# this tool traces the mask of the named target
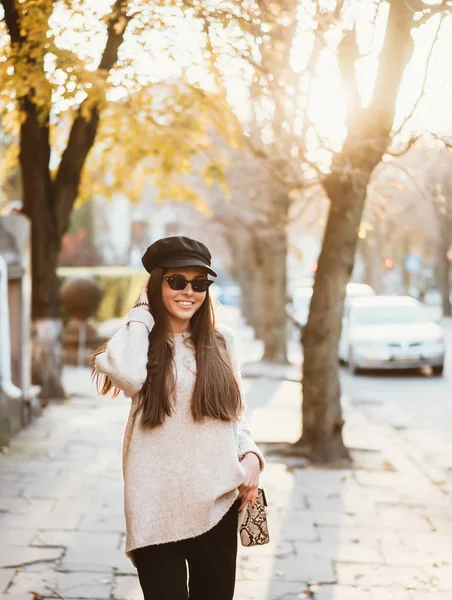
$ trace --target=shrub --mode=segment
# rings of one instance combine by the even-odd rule
[[[88,277],[94,279],[98,284],[102,292],[102,298],[99,308],[95,317],[96,321],[102,322],[110,319],[123,317],[132,307],[138,296],[141,288],[146,281],[148,275],[138,268],[118,266],[99,266],[95,267],[60,267],[57,272],[61,282],[68,278],[83,277]]]

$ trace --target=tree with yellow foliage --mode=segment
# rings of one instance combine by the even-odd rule
[[[209,144],[207,131],[210,121],[206,116],[207,94],[181,80],[155,84],[156,75],[138,73],[153,59],[156,64],[171,57],[171,41],[162,38],[166,29],[176,30],[175,19],[182,24],[184,7],[162,0],[155,1],[29,0],[0,0],[0,105],[5,129],[17,135],[19,140],[17,153],[22,175],[23,212],[31,221],[32,311],[36,355],[41,362],[35,372],[41,372],[42,397],[60,397],[64,391],[61,384],[62,355],[60,342],[62,326],[56,269],[62,236],[67,232],[74,204],[81,195],[92,195],[101,190],[125,188],[130,198],[138,195],[145,174],[153,170],[162,195],[178,196],[199,201],[189,190],[172,182],[172,174],[180,175],[190,169],[190,157]],[[148,171],[139,171],[147,159]],[[11,146],[10,157],[17,151]]]

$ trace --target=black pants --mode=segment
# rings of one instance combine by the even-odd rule
[[[180,541],[144,547],[134,551],[134,557],[141,586],[146,600],[232,600],[234,595],[238,536],[237,531],[239,498],[217,525],[202,535]],[[187,562],[189,578],[189,593],[187,589]]]

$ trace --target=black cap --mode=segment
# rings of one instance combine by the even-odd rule
[[[158,266],[165,268],[171,268],[197,266],[206,268],[209,274],[217,278],[217,273],[210,267],[211,263],[211,255],[207,247],[202,243],[184,236],[175,236],[160,239],[149,246],[142,258],[142,263],[147,272],[151,273],[154,268]]]

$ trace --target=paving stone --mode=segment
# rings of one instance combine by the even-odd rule
[[[16,461],[15,465],[14,472],[20,475],[26,475],[33,478],[41,478],[49,473],[50,473],[54,476],[61,476],[67,467],[67,462],[63,460],[55,460],[48,456],[45,458],[41,458],[35,459],[31,458],[26,461]],[[27,441],[31,439],[27,435]]]
[[[80,482],[76,483],[71,483],[65,479],[60,477],[50,478],[45,477],[45,482],[39,480],[37,481],[31,481],[29,480],[24,483],[22,487],[23,493],[32,498],[47,498],[52,499],[67,498],[76,490],[80,489]]]
[[[333,562],[329,558],[322,556],[317,556],[311,553],[309,556],[303,556],[290,557],[275,560],[274,565],[274,573],[285,573],[281,577],[286,581],[299,581],[319,583],[334,583],[336,579],[333,567]]]
[[[452,568],[450,564],[446,564],[448,565],[424,567],[427,574],[434,586],[437,590],[450,593],[452,597]]]
[[[446,600],[450,600],[450,594],[433,591],[429,592],[412,590],[408,590],[400,586],[393,586],[385,588],[376,588],[372,590],[372,600]]]
[[[288,599],[299,600],[306,598],[304,591],[308,589],[306,584],[302,581],[294,582],[283,581],[276,579],[269,582],[267,596],[262,596],[259,598],[268,598],[268,600],[290,600]]]
[[[116,575],[113,586],[113,591],[112,593],[114,600],[143,600],[143,594],[137,576],[120,576]]]
[[[53,595],[49,590],[56,590],[58,586],[58,574],[47,566],[47,570],[39,572],[29,572],[26,568],[22,569],[15,574],[13,581],[8,590],[8,593],[15,594],[24,594],[34,592],[38,593],[45,597],[49,596],[52,597]]]
[[[259,546],[249,547],[239,546],[238,551],[238,558],[250,558],[258,560],[262,556],[287,557],[285,556],[296,555],[295,542],[287,540],[283,540],[282,542],[278,543],[271,538],[270,542],[263,546]]]
[[[65,574],[59,574],[59,589],[62,596],[68,599],[73,598],[85,598],[91,600],[94,598],[100,600],[109,600],[112,585],[113,577],[111,576],[100,575],[91,573],[69,573]]]
[[[309,493],[312,493],[310,489],[310,484],[314,484],[317,486],[325,486],[336,489],[337,488],[343,489],[348,486],[355,489],[357,487],[353,477],[353,471],[345,469],[334,469],[309,467],[296,473],[296,483],[302,485],[305,490]]]
[[[258,560],[252,560],[241,563],[241,572],[243,579],[268,581],[279,576],[283,581],[302,582],[335,582],[336,578],[334,574],[332,563],[329,559],[312,555],[304,557],[296,556],[291,556],[279,559],[273,559],[270,557],[262,557]]]
[[[369,524],[371,527],[385,529],[393,529],[398,531],[421,532],[428,532],[434,529],[426,514],[419,512],[409,510],[405,507],[389,509],[379,512],[378,516],[374,522]]]
[[[27,546],[19,546],[7,545],[2,543],[0,546],[0,568],[19,566],[35,562],[48,561],[54,561],[61,557],[62,553],[62,550],[57,548],[35,548]]]
[[[349,586],[337,585],[331,586],[322,586],[315,590],[315,600],[375,600],[375,597],[371,591],[361,588],[357,588]],[[388,596],[388,600],[394,600],[394,598]],[[397,600],[401,600],[398,597]]]
[[[31,541],[30,545],[37,547],[55,546],[79,548],[115,549],[119,548],[120,540],[120,535],[116,533],[104,532],[87,532],[59,530],[45,530],[36,532]]]
[[[102,498],[98,497],[92,500],[85,498],[87,497],[58,499],[54,501],[54,511],[66,510],[68,512],[84,515],[92,515],[96,516],[100,513],[103,515],[113,515],[122,514],[124,506],[122,486],[117,494],[113,494],[108,498]]]
[[[419,551],[425,552],[429,555],[433,555],[437,552],[441,553],[443,559],[448,560],[452,552],[452,534],[445,534],[434,531],[425,533],[405,532],[400,533],[401,544],[404,549],[414,552]]]
[[[284,522],[280,527],[279,530],[280,539],[291,541],[301,540],[310,541],[317,541],[319,538],[316,527],[314,525],[314,520],[309,516],[305,515],[302,517],[293,518]],[[270,535],[275,535],[274,524],[271,520],[269,523],[269,529]]]
[[[415,567],[402,567],[383,565],[372,565],[335,562],[335,570],[337,575],[338,583],[351,586],[358,585],[367,588],[372,588],[380,586],[387,587],[395,585],[400,585],[406,588],[414,589],[418,590],[431,591],[432,587],[427,576],[423,570]]]
[[[0,500],[0,510],[4,510],[14,514],[28,514],[32,513],[33,515],[44,514],[53,509],[55,505],[55,499],[45,498],[28,498],[22,495],[23,496],[7,498]]]
[[[113,568],[118,572],[123,573],[136,573],[135,569],[122,550],[98,547],[80,546],[76,545],[68,548],[61,562],[61,569],[74,572],[90,572],[109,573]]]
[[[370,528],[377,528],[376,522],[377,517],[376,513],[370,512],[357,513],[351,512],[347,513],[343,512],[319,512],[308,510],[293,510],[286,514],[284,525],[284,536],[291,535],[290,531],[296,527],[306,530],[323,526],[352,527],[366,526]],[[316,538],[311,537],[307,539],[319,539],[316,533]],[[289,536],[287,539],[298,539]]]
[[[344,497],[340,494],[336,495],[327,496],[314,496],[308,495],[304,496],[304,505],[302,508],[315,512],[326,513],[357,513],[361,512],[370,513],[376,513],[376,504],[363,494],[349,494]]]
[[[125,531],[125,518],[123,513],[113,514],[105,514],[102,513],[98,514],[93,514],[85,515],[81,520],[79,526],[79,531],[97,531],[116,532],[120,533]]]
[[[268,594],[269,583],[265,580],[237,580],[235,589],[234,600],[268,600]],[[130,600],[136,600],[134,597]],[[140,597],[139,600],[143,600]]]
[[[360,544],[347,543],[333,544],[307,542],[295,542],[297,556],[302,560],[306,556],[332,559],[343,562],[378,564],[384,563],[384,559],[378,550],[360,543]]]
[[[8,591],[15,593],[25,593],[30,591],[34,591],[46,597],[53,596],[48,593],[52,590],[58,593],[66,599],[76,598],[106,600],[110,599],[110,592],[113,578],[112,574],[80,573],[64,573],[58,572],[32,573],[26,572],[20,572],[13,578],[13,583]]]
[[[357,543],[366,545],[375,548],[392,548],[396,549],[401,548],[401,538],[395,531],[370,529],[359,527],[350,527],[320,526],[316,528],[320,541],[328,543]],[[422,535],[429,535],[427,534],[419,534]]]
[[[29,498],[22,495],[18,496],[0,497],[0,510],[15,513],[20,513],[25,514],[31,510],[34,512],[50,511],[55,505],[55,500],[50,498]],[[3,485],[4,478],[0,475],[0,479]]]
[[[452,534],[452,509],[447,518],[444,516],[436,516],[430,512],[428,514],[429,519],[433,526],[434,530],[443,533],[447,533]]]
[[[374,502],[397,505],[400,504],[405,504],[409,506],[426,506],[430,507],[435,506],[439,507],[448,505],[449,501],[437,486],[424,485],[413,494],[410,488],[405,489],[401,488],[394,489],[382,488],[367,488],[365,491]]]
[[[53,529],[60,530],[64,529],[69,530],[76,530],[82,519],[82,515],[74,513],[67,513],[61,510],[57,512],[49,512],[38,517],[32,514],[9,514],[5,519],[5,524],[8,528],[29,529]]]
[[[14,569],[0,568],[0,593],[6,592],[5,591],[17,570]]]
[[[386,488],[395,493],[410,494],[416,498],[418,492],[426,482],[425,477],[419,473],[417,476],[414,476],[397,472],[356,471],[353,476],[356,482],[361,486],[365,488]]]
[[[30,593],[16,594],[4,593],[6,594],[0,594],[0,600],[32,600],[32,596]]]
[[[452,548],[442,549],[440,546],[435,549],[431,549],[419,547],[415,549],[382,549],[381,552],[384,558],[384,562],[389,565],[406,566],[432,567],[452,565]]]
[[[274,571],[274,559],[270,556],[265,557],[260,557],[259,560],[249,558],[240,561],[240,568],[238,574],[238,579],[269,581]]]
[[[27,529],[11,528],[7,526],[5,520],[5,524],[2,524],[1,529],[1,537],[2,543],[7,543],[5,544],[12,545],[25,546],[29,545],[31,541],[36,533],[36,529]]]
[[[6,480],[6,483],[2,483],[1,487],[0,498],[1,499],[5,498],[18,497],[24,488],[24,481],[15,479],[10,481]],[[4,481],[3,474],[2,476],[2,481]]]

